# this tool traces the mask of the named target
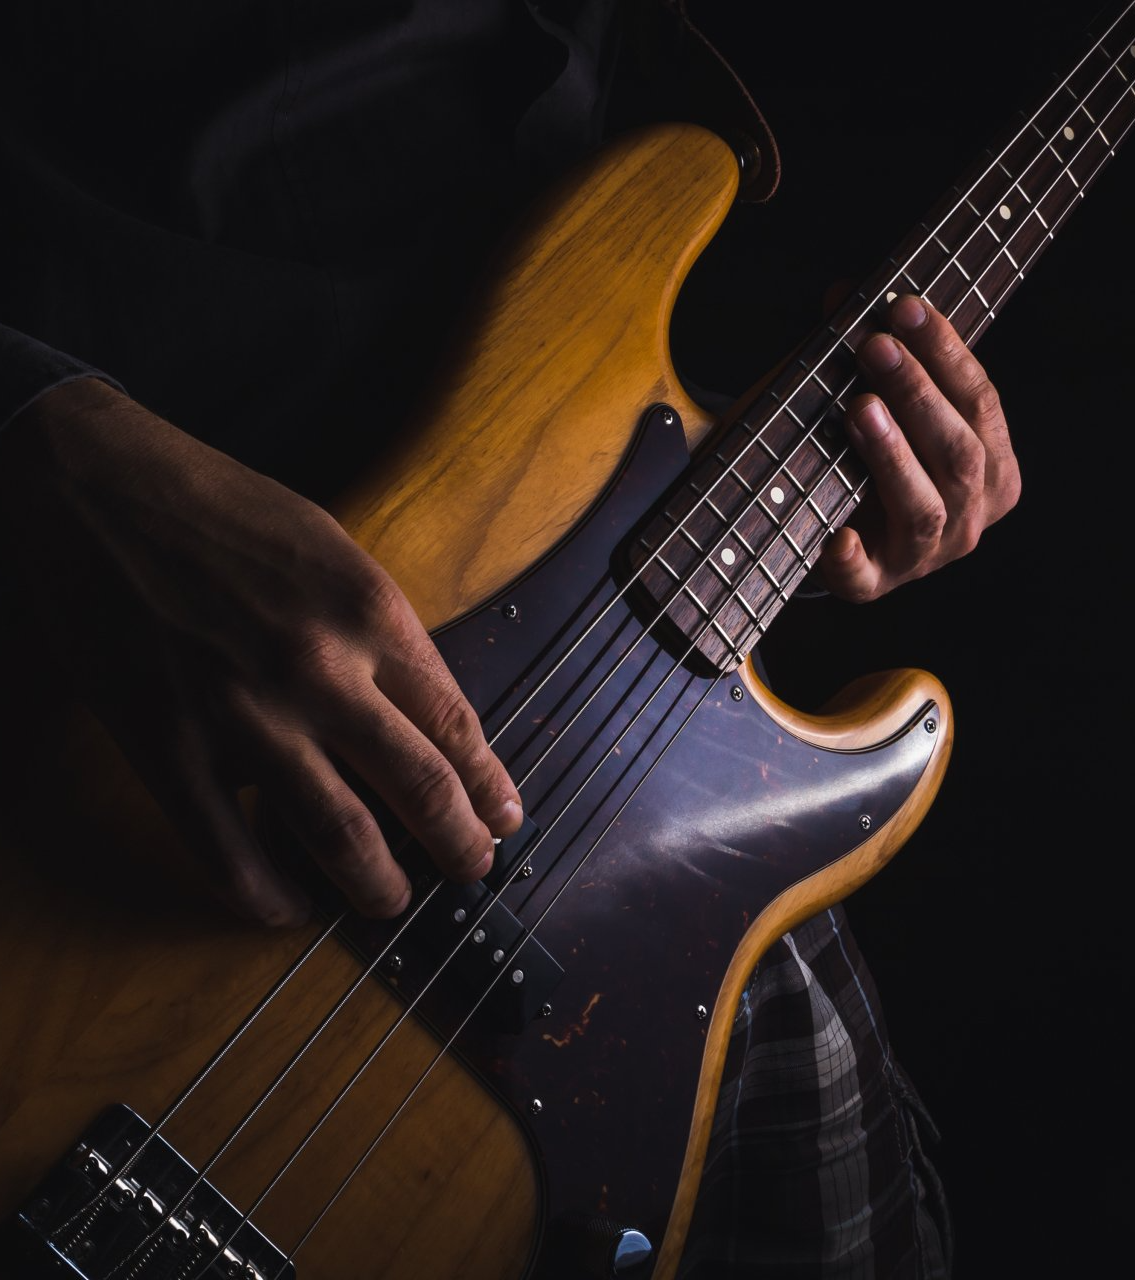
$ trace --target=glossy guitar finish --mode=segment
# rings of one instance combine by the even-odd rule
[[[673,670],[572,809],[547,833],[568,792],[579,788],[599,757],[539,765],[531,715],[517,719],[497,747],[517,771],[535,771],[521,792],[540,831],[531,856],[535,872],[502,895],[564,972],[549,993],[552,1014],[504,1034],[474,1018],[460,1035],[483,1084],[440,1047],[443,1042],[408,1018],[254,1217],[257,1227],[282,1250],[290,1250],[416,1080],[426,1081],[295,1260],[300,1277],[445,1275],[489,1279],[547,1273],[546,1233],[571,1212],[609,1210],[666,1249],[657,1276],[672,1270],[693,1196],[734,1000],[758,953],[793,921],[851,890],[896,850],[930,803],[948,756],[950,727],[944,691],[922,672],[887,676],[830,719],[807,718],[776,702],[748,669],[716,681],[683,668],[635,623],[609,575],[613,550],[687,462],[687,446],[711,425],[679,386],[664,346],[669,313],[683,275],[730,206],[737,178],[726,144],[698,129],[678,125],[629,140],[551,202],[514,248],[418,443],[393,468],[362,482],[339,513],[346,527],[401,579],[493,733],[508,718],[513,686],[531,689],[579,633],[590,637],[548,687],[540,715],[567,716],[562,694],[641,640],[570,732],[594,744],[620,736],[609,717]],[[10,825],[4,848],[2,1213],[11,1213],[105,1107],[122,1102],[153,1124],[312,937],[270,937],[220,917],[201,893],[177,842],[96,726],[33,702],[25,738],[9,733],[8,787],[26,809],[47,778],[55,823]],[[199,1171],[361,970],[353,952],[325,943],[162,1133]],[[249,1206],[404,1007],[370,977],[207,1175],[236,1206]],[[660,402],[675,410],[687,433],[642,420]],[[64,727],[72,744],[65,774],[54,761]]]
[[[166,1141],[294,1263],[299,1278],[552,1280],[562,1264],[575,1276],[627,1226],[643,1231],[655,1251],[638,1275],[670,1280],[690,1221],[734,1004],[755,961],[783,930],[862,884],[901,846],[933,800],[948,758],[953,729],[945,690],[924,671],[891,672],[855,683],[818,716],[779,703],[746,663],[715,677],[622,592],[626,539],[646,521],[714,424],[683,392],[667,352],[668,319],[682,279],[734,200],[737,167],[727,145],[696,127],[666,126],[624,140],[552,196],[510,247],[404,452],[362,478],[336,511],[347,530],[393,572],[436,637],[519,783],[533,828],[488,894],[427,917],[447,891],[422,884],[405,921],[348,929],[349,947],[312,929],[271,937],[218,914],[172,833],[100,731],[72,709],[45,704],[31,654],[8,663],[28,678],[7,689],[0,939],[5,977],[0,1003],[0,1217],[25,1206],[32,1221],[52,1216],[31,1192],[106,1107],[126,1102]],[[840,498],[819,523],[842,521],[860,489],[853,462],[820,448],[820,467]],[[223,1274],[157,1248],[132,1276]],[[795,377],[830,384],[839,354],[822,334]],[[292,976],[184,1101],[182,1092],[293,965]],[[769,619],[806,569],[814,541],[793,566],[779,568]],[[748,405],[712,444],[731,468]],[[477,928],[500,942],[497,969],[476,969]],[[906,280],[946,304],[961,275]],[[497,1000],[503,983],[535,986],[532,1003]],[[993,314],[980,308],[959,325],[973,339]],[[989,270],[979,245],[963,276]],[[89,1280],[113,1269],[85,1258]]]

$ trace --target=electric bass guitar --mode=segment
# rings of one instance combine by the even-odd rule
[[[227,918],[199,886],[177,837],[95,722],[26,682],[6,693],[4,787],[8,797],[0,863],[0,1273],[15,1280],[290,1280],[553,1280],[564,1276],[673,1278],[691,1221],[735,1004],[756,961],[784,931],[858,888],[900,849],[930,807],[945,772],[954,732],[946,689],[921,669],[864,676],[815,714],[775,698],[751,661],[757,644],[864,494],[868,476],[844,440],[844,408],[857,386],[853,352],[899,291],[923,294],[974,344],[1077,206],[1135,121],[1135,12],[1128,4],[1033,111],[1023,112],[840,310],[783,366],[718,420],[687,395],[672,365],[667,331],[678,289],[736,199],[739,161],[723,139],[693,124],[658,125],[615,141],[545,200],[518,237],[396,466],[360,478],[335,511],[345,528],[403,584],[525,798],[525,827],[501,843],[491,876],[474,886],[442,882],[408,839],[397,846],[415,887],[411,906],[393,922],[358,918],[319,885],[319,922],[281,936]],[[281,861],[296,860],[285,832],[263,811],[262,836]]]

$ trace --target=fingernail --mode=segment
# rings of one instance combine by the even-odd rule
[[[881,439],[887,435],[891,428],[890,418],[881,401],[877,399],[870,399],[854,414],[854,424],[864,437],[871,439]]]
[[[892,305],[891,316],[892,322],[896,328],[915,330],[925,325],[928,319],[928,312],[926,306],[921,299],[914,295],[903,295]]]
[[[518,801],[510,799],[505,801],[501,804],[493,821],[487,823],[491,830],[501,831],[507,834],[512,832],[519,828],[523,820],[523,807]]]
[[[888,334],[875,334],[865,342],[859,351],[859,360],[869,372],[880,374],[890,372],[898,367],[902,359],[901,349]]]

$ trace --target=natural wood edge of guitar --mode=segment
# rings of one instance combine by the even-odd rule
[[[673,308],[685,277],[733,205],[737,187],[736,156],[726,141],[698,126],[674,123],[645,128],[617,139],[534,206],[506,240],[476,301],[479,323],[456,325],[456,339],[401,448],[358,479],[332,509],[349,534],[399,581],[427,629],[435,629],[481,604],[538,563],[577,527],[619,471],[645,411],[662,400],[677,410],[691,440],[703,437],[713,420],[685,391],[670,359],[669,332]],[[629,246],[616,260],[609,255],[612,242]]]
[[[887,671],[852,682],[828,704],[829,714],[803,714],[780,701],[761,682],[748,662],[740,673],[747,688],[780,723],[806,740],[854,752],[897,732],[930,703],[937,707],[938,725],[934,749],[918,785],[890,821],[856,848],[825,869],[795,884],[770,903],[751,925],[734,954],[719,991],[710,1023],[682,1171],[676,1196],[652,1280],[672,1280],[686,1242],[696,1202],[737,1003],[754,968],[771,945],[792,928],[848,896],[877,874],[909,839],[933,803],[945,773],[953,744],[953,716],[948,694],[936,678],[916,668]]]

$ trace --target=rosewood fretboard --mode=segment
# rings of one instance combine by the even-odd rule
[[[685,657],[705,659],[720,672],[732,669],[748,654],[814,563],[823,543],[855,510],[868,480],[864,469],[847,444],[843,425],[847,400],[858,389],[854,353],[867,334],[885,326],[886,305],[900,292],[917,292],[950,318],[970,347],[980,337],[1102,170],[1135,120],[1135,7],[1129,4],[1031,113],[1021,113],[879,268],[756,399],[741,403],[659,512],[641,529],[630,555],[640,605],[652,622],[658,619]]]

